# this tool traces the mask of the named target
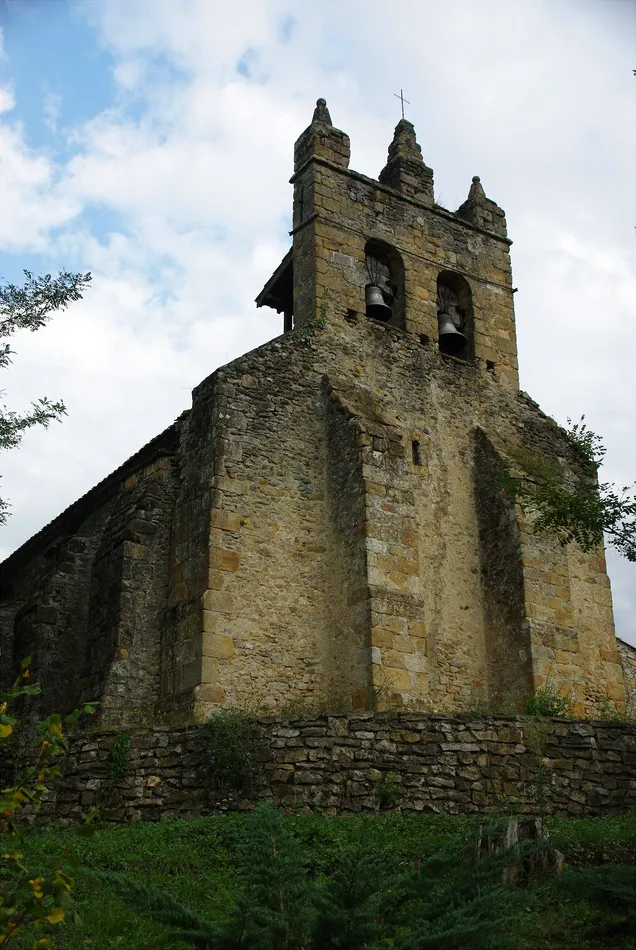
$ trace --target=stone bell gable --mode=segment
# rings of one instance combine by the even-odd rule
[[[193,391],[192,406],[177,422],[5,561],[1,645],[5,680],[23,655],[31,654],[44,682],[46,703],[72,707],[80,699],[99,699],[105,725],[189,721],[225,704],[273,712],[403,707],[452,713],[484,703],[509,708],[549,679],[575,703],[576,713],[592,715],[599,699],[623,708],[625,691],[602,547],[590,554],[533,532],[531,521],[497,489],[496,478],[511,455],[523,475],[524,458],[557,460],[568,478],[580,471],[581,461],[563,431],[518,388],[513,292],[505,216],[474,177],[466,202],[454,214],[434,204],[433,171],[424,163],[412,124],[400,121],[378,181],[349,170],[349,138],[333,126],[324,100],[318,100],[313,120],[294,146],[293,245],[256,300],[283,313],[284,334],[214,372]]]

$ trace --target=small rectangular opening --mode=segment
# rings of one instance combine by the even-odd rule
[[[422,458],[420,442],[416,440],[412,440],[412,454],[413,464],[417,466],[422,466]]]
[[[496,366],[495,361],[491,360],[486,360],[486,367],[488,371],[493,372],[494,372]]]
[[[430,341],[430,339],[428,335],[424,334],[420,334],[420,343],[425,346],[429,345]]]

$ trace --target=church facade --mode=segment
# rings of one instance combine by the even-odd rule
[[[559,464],[568,479],[581,473],[581,460],[564,433],[518,386],[513,288],[505,216],[474,177],[465,203],[454,213],[435,204],[432,177],[408,120],[398,122],[385,167],[376,181],[349,169],[349,138],[333,126],[324,100],[318,100],[313,120],[295,144],[292,247],[256,300],[283,313],[284,334],[214,372],[193,391],[191,410],[8,558],[3,566],[2,657],[5,683],[22,657],[30,655],[50,708],[71,709],[81,700],[99,699],[105,725],[191,721],[225,704],[272,713],[400,707],[451,713],[485,704],[508,709],[548,682],[573,701],[575,714],[592,716],[600,701],[622,711],[626,684],[614,632],[610,587],[602,547],[590,553],[533,530],[531,519],[498,489],[497,477],[510,462],[530,475],[537,458]]]

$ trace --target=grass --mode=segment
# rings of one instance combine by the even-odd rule
[[[79,838],[72,829],[63,830],[50,826],[33,826],[28,830],[25,857],[31,868],[71,846],[82,856],[74,894],[81,923],[63,923],[55,929],[55,947],[59,950],[100,950],[111,947],[129,950],[184,950],[188,945],[175,939],[170,929],[147,919],[88,873],[89,868],[113,871],[143,882],[152,882],[210,920],[222,920],[239,885],[239,866],[245,840],[245,815],[226,814],[188,821],[176,819],[166,821],[98,829],[90,839]],[[552,844],[565,854],[566,874],[512,890],[504,898],[515,903],[515,930],[498,939],[495,950],[547,950],[551,948],[634,950],[634,937],[620,932],[619,917],[612,908],[586,904],[572,887],[563,887],[585,868],[635,863],[636,813],[599,818],[567,819],[552,817],[547,820]],[[440,814],[406,815],[390,813],[329,818],[313,814],[288,816],[288,820],[309,857],[308,873],[312,878],[332,874],[345,847],[361,839],[370,840],[381,860],[388,887],[396,874],[407,869],[418,858],[432,854],[452,835],[477,830],[478,817]],[[618,930],[608,936],[615,922]],[[29,945],[15,942],[16,948]]]

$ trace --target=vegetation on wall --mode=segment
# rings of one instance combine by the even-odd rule
[[[546,717],[561,717],[570,718],[573,704],[567,697],[559,695],[554,678],[548,678],[545,686],[533,691],[524,701],[523,711],[527,716]]]
[[[636,561],[636,496],[631,485],[619,489],[612,483],[598,481],[598,473],[606,453],[601,438],[586,426],[583,417],[579,423],[574,424],[568,419],[567,438],[580,459],[582,471],[578,478],[568,480],[558,463],[548,461],[542,456],[527,450],[517,450],[510,453],[508,472],[497,478],[500,489],[520,504],[523,509],[532,515],[535,531],[556,533],[562,545],[577,541],[584,551],[589,552],[606,538],[607,543],[630,561]],[[520,469],[524,474],[511,474],[516,469]]]
[[[249,713],[235,708],[226,708],[213,713],[200,728],[199,734],[203,758],[203,765],[206,783],[211,796],[216,799],[223,798],[230,802],[236,797],[244,797],[252,791],[260,769],[257,754],[258,749],[256,727],[253,719]]]
[[[53,761],[69,750],[66,731],[76,725],[82,713],[93,714],[97,704],[88,702],[63,719],[59,714],[52,714],[30,725],[19,718],[16,711],[21,702],[41,692],[40,684],[31,682],[30,657],[23,661],[20,673],[10,689],[0,693],[0,751],[3,781],[0,791],[0,944],[3,948],[20,940],[28,931],[31,948],[46,948],[52,945],[46,934],[51,925],[61,924],[69,910],[73,914],[73,903],[70,895],[78,865],[77,857],[69,847],[43,862],[31,862],[24,855],[25,827],[18,822],[21,813],[27,806],[36,811],[53,780],[60,776],[59,765]]]
[[[125,772],[125,767],[130,744],[130,736],[126,733],[118,733],[115,737],[111,748],[108,755],[108,770],[106,778],[101,788],[101,798],[100,809],[107,807],[111,801],[114,789],[119,782],[123,779]]]
[[[295,335],[302,345],[308,347],[312,344],[316,333],[324,329],[326,325],[327,317],[327,308],[329,301],[329,292],[328,288],[324,288],[318,314],[314,314],[312,318],[307,320],[301,325],[294,328]]]

